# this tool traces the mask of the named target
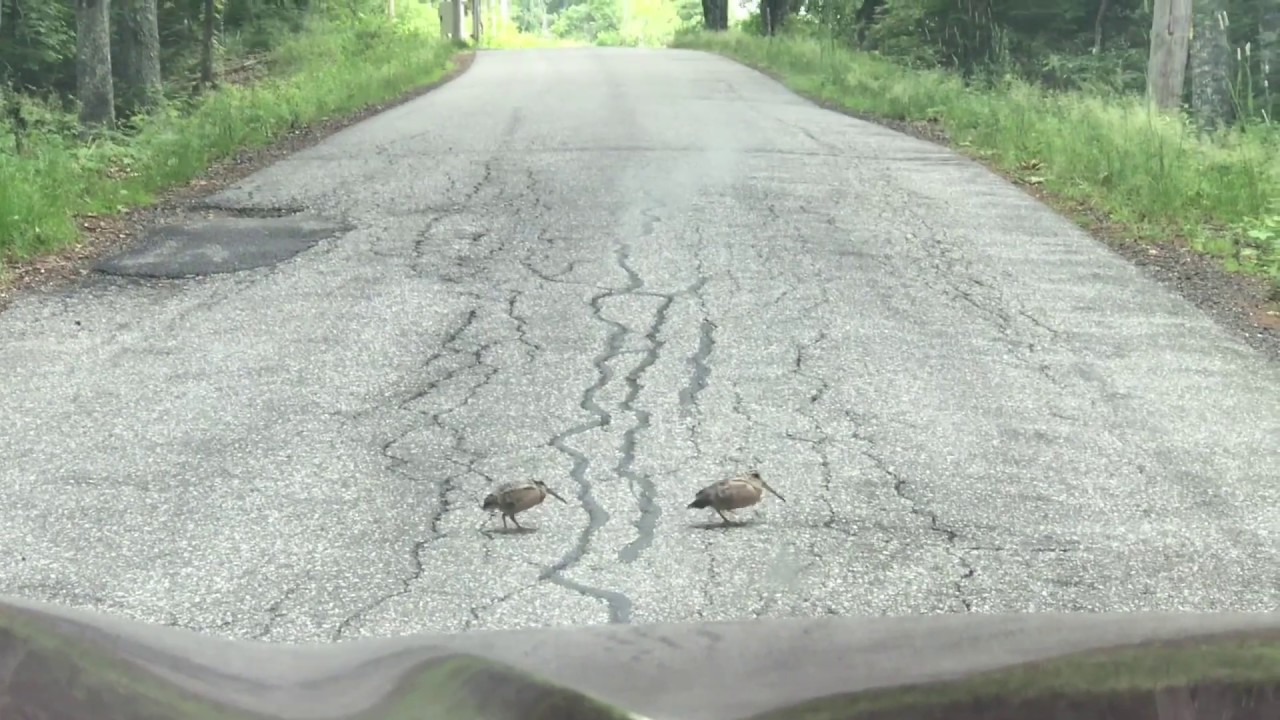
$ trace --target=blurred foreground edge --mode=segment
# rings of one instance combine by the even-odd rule
[[[233,640],[11,597],[0,597],[0,720],[36,718],[51,720],[566,720],[1061,720],[1280,720],[1280,614],[1045,614],[827,618],[635,625],[603,625],[373,638],[330,644],[280,644]]]

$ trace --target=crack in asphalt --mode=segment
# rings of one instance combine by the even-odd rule
[[[493,167],[497,160],[497,156],[491,156],[483,162],[481,177],[467,189],[463,196],[457,203],[462,206],[466,206],[476,199],[484,187],[492,179]]]
[[[708,386],[712,370],[708,364],[708,360],[715,348],[714,333],[718,326],[712,321],[704,317],[700,324],[698,348],[686,361],[692,368],[688,384],[678,392],[681,415],[686,418],[691,417],[697,409],[697,395]],[[705,281],[703,277],[697,284],[698,290]]]
[[[815,439],[803,437],[790,432],[785,433],[787,438],[808,444],[820,463],[822,479],[821,483],[822,491],[820,497],[828,510],[828,518],[822,524],[823,528],[852,538],[857,536],[856,530],[840,525],[841,519],[831,499],[834,492],[832,467],[828,450],[830,436],[823,423],[813,416],[812,412],[801,412],[813,425],[820,437]],[[830,383],[823,376],[807,372],[805,354],[827,340],[828,336],[825,330],[820,330],[812,341],[798,345],[793,365],[794,374],[817,384],[808,397],[810,407],[818,404],[830,389]],[[811,547],[811,551],[815,556],[819,555]]]
[[[946,231],[934,231],[925,219],[912,212],[908,211],[918,224],[934,235],[933,242],[924,242],[924,238],[911,234],[909,238],[918,242],[930,264],[934,275],[945,287],[938,290],[940,295],[960,302],[978,311],[979,315],[987,319],[1018,361],[1031,368],[1060,391],[1069,389],[1063,380],[1055,376],[1050,365],[1037,360],[1034,356],[1045,348],[1045,340],[1028,337],[1026,330],[1033,329],[1043,333],[1051,343],[1061,336],[1060,331],[1008,298],[999,287],[974,273],[958,244],[951,240]]]
[[[871,461],[880,472],[892,481],[895,494],[908,505],[910,512],[927,521],[929,529],[944,539],[947,552],[959,566],[960,574],[953,584],[957,598],[966,611],[972,611],[972,602],[966,595],[964,588],[965,582],[976,574],[976,570],[972,563],[963,553],[963,549],[958,544],[959,532],[941,523],[936,512],[924,507],[908,490],[910,482],[903,474],[892,468],[884,458],[875,450],[876,440],[862,431],[862,425],[865,421],[853,412],[846,411],[845,416],[854,426],[853,436],[866,445],[861,451],[862,455]]]
[[[516,306],[520,299],[524,295],[524,291],[516,289],[511,291],[506,304],[506,314],[515,324],[518,342],[527,348],[526,353],[528,360],[532,362],[542,350],[541,346],[529,339],[527,318],[516,313]]]
[[[464,632],[471,630],[476,624],[482,622],[481,614],[492,610],[498,606],[513,599],[518,595],[537,586],[537,582],[523,585],[497,598],[483,604],[470,607],[469,612],[470,617],[465,620],[461,631]]]
[[[1125,396],[1111,385],[1104,374],[1081,368],[1067,377],[1058,372],[1051,364],[1035,357],[1066,334],[1007,296],[1000,286],[978,276],[962,253],[963,247],[951,239],[946,231],[934,231],[927,220],[909,208],[901,208],[902,214],[915,220],[916,224],[931,233],[933,242],[925,242],[926,238],[912,234],[907,236],[922,248],[925,261],[923,265],[944,287],[934,287],[940,294],[974,309],[989,321],[1016,361],[1037,373],[1043,380],[1065,395],[1076,396],[1083,394],[1091,409],[1100,412],[1115,413],[1110,402]],[[1047,414],[1072,422],[1081,423],[1081,419],[1050,408]]]
[[[462,337],[474,326],[480,314],[478,308],[470,308],[461,321],[448,332],[438,348],[422,364],[421,371],[425,375],[439,362],[449,357],[464,356],[469,361],[459,367],[449,369],[441,376],[425,383],[419,388],[407,394],[397,405],[402,409],[409,409],[410,405],[429,396],[444,384],[477,368],[482,370],[483,376],[469,387],[461,400],[445,409],[432,412],[412,410],[427,419],[429,426],[439,428],[450,436],[452,444],[444,460],[465,469],[461,472],[451,471],[435,483],[435,507],[427,523],[430,535],[414,541],[410,549],[410,571],[398,579],[399,588],[376,598],[342,620],[334,630],[332,641],[337,641],[366,615],[387,602],[410,593],[414,582],[421,578],[424,571],[422,552],[429,543],[445,535],[438,525],[453,506],[449,495],[456,490],[455,482],[469,471],[487,478],[473,466],[477,459],[466,447],[465,431],[446,424],[443,420],[446,416],[468,405],[474,398],[498,373],[499,369],[485,361],[484,355],[493,348],[494,343],[484,342],[471,349],[458,347]],[[424,482],[427,478],[408,469],[410,461],[395,452],[393,448],[421,426],[413,425],[381,445],[380,452],[388,461],[386,468],[414,482]],[[465,462],[457,460],[457,456],[470,456]]]
[[[1013,548],[1002,546],[967,546],[960,549],[966,552],[988,552],[999,553],[1018,552],[1066,554],[1080,551],[1079,547],[1038,546],[1027,548]]]
[[[284,592],[269,604],[265,610],[267,618],[252,638],[256,640],[260,640],[268,636],[274,628],[275,624],[284,617],[283,606],[302,586],[296,583],[286,588]]]
[[[560,560],[544,569],[539,578],[603,602],[607,605],[611,623],[630,623],[633,603],[625,594],[601,588],[590,587],[566,578],[563,572],[578,563],[587,551],[596,532],[608,522],[610,515],[594,498],[591,485],[586,476],[590,461],[582,452],[566,443],[570,438],[611,424],[612,416],[596,402],[595,397],[613,378],[608,363],[620,354],[627,331],[627,327],[603,317],[603,302],[608,298],[633,292],[639,287],[638,279],[630,273],[628,285],[622,288],[608,289],[593,296],[589,302],[593,318],[609,326],[604,347],[591,361],[598,378],[583,392],[578,406],[595,416],[594,420],[575,425],[554,436],[548,441],[548,445],[569,457],[572,462],[571,475],[579,487],[578,497],[588,514],[588,523],[579,534],[577,542]],[[619,249],[621,258],[626,249]]]
[[[633,493],[639,488],[637,499],[640,514],[633,523],[637,531],[637,538],[622,548],[618,554],[619,561],[625,564],[633,563],[643,551],[651,546],[657,521],[661,514],[661,509],[656,502],[656,488],[650,479],[633,471],[638,432],[650,428],[650,412],[633,407],[641,388],[640,378],[658,359],[665,340],[659,339],[659,335],[666,321],[668,312],[675,299],[673,295],[666,294],[655,313],[654,320],[644,335],[649,344],[642,359],[626,377],[627,390],[620,407],[636,416],[636,423],[623,433],[621,458],[615,469],[618,475],[627,479]],[[644,287],[643,279],[628,264],[629,248],[624,245],[618,254],[618,264],[628,275],[628,288],[634,291]]]

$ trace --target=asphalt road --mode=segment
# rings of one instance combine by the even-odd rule
[[[935,146],[819,109],[761,75],[713,55],[679,51],[577,49],[482,53],[464,76],[429,95],[348,129],[212,198],[242,216],[287,214],[301,239],[234,272],[187,279],[108,277],[66,293],[28,296],[0,316],[0,591],[237,637],[292,641],[476,628],[789,616],[1015,611],[1274,610],[1280,550],[1280,368],[1007,183]],[[754,464],[789,501],[766,500],[750,526],[702,528],[714,514],[684,508],[699,486]],[[492,482],[540,476],[567,497],[524,515],[536,533],[501,535],[478,505]],[[136,261],[154,276],[227,269],[246,243],[210,241],[210,250]]]

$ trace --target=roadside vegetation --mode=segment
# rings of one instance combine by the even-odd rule
[[[441,39],[434,4],[403,3],[392,18],[386,0],[117,0],[109,6],[102,0],[0,0],[0,223],[0,267],[59,250],[78,241],[78,220],[90,214],[111,214],[150,202],[157,192],[190,181],[215,162],[268,143],[287,131],[391,99],[441,77],[458,47]]]
[[[1273,301],[1280,301],[1280,7],[1265,0],[1080,0],[1054,0],[1031,7],[1016,0],[963,3],[944,0],[767,0],[747,19],[731,27],[714,8],[701,27],[679,31],[674,46],[715,51],[775,75],[800,92],[860,114],[939,128],[953,146],[1022,182],[1052,204],[1113,235],[1145,241],[1180,242],[1221,259],[1226,267],[1270,278]],[[1153,11],[1183,34],[1180,44],[1158,34],[1152,44]]]
[[[497,48],[586,46],[664,47],[670,44],[679,30],[694,27],[702,22],[702,0],[483,0],[487,3],[482,8],[486,38],[482,37],[482,46]]]

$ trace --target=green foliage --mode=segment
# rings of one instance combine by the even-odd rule
[[[439,39],[434,11],[424,17],[391,24],[384,15],[356,13],[344,17],[313,14],[303,21],[301,31],[284,41],[271,54],[275,75],[249,86],[228,85],[216,92],[172,102],[153,114],[133,118],[128,126],[86,145],[76,140],[74,120],[53,103],[25,99],[22,111],[32,127],[26,135],[27,149],[22,155],[0,149],[0,253],[0,259],[30,257],[76,240],[75,216],[84,213],[110,213],[149,201],[154,191],[189,180],[213,162],[231,155],[241,148],[259,146],[293,127],[391,98],[411,88],[434,80],[444,72],[455,49]]]
[[[827,39],[831,43],[872,52],[910,67],[955,69],[969,83],[992,88],[1010,75],[1057,90],[1086,90],[1104,94],[1144,93],[1151,21],[1151,0],[1107,0],[1101,19],[1102,0],[805,0],[782,0],[792,13],[785,25],[786,35]],[[1276,117],[1280,83],[1280,27],[1266,30],[1268,19],[1280,16],[1272,0],[1228,0],[1228,32],[1239,54],[1232,72],[1238,116],[1255,119]],[[744,32],[762,34],[763,24],[759,10],[740,27]],[[1270,71],[1264,69],[1265,53],[1259,50],[1269,42],[1272,54]]]
[[[75,48],[74,15],[69,4],[47,0],[6,0],[0,3],[0,80],[23,87],[36,88],[50,85],[46,76],[68,77],[73,71]]]
[[[1272,300],[1280,302],[1280,202],[1273,213],[1248,218],[1233,225],[1239,239],[1237,243],[1224,249],[1228,252],[1234,251],[1232,256],[1228,257],[1229,264],[1244,269],[1258,268],[1273,278]]]
[[[765,38],[733,30],[728,33],[685,32],[678,36],[677,45],[717,51],[750,64],[779,71],[793,87],[852,109],[888,118],[912,121],[939,119],[949,136],[967,152],[1053,192],[1058,197],[1088,204],[1152,237],[1180,233],[1195,239],[1202,249],[1230,260],[1236,267],[1280,277],[1276,240],[1276,200],[1280,195],[1280,127],[1238,128],[1213,136],[1201,136],[1180,118],[1154,114],[1140,97],[1102,97],[1081,91],[1055,92],[1010,76],[985,88],[972,87],[957,73],[936,69],[912,69],[873,54],[826,46],[812,39],[791,37]]]
[[[677,30],[701,21],[701,0],[584,0],[579,2],[568,4],[555,14],[549,30],[556,38],[610,46],[663,46],[669,43]]]

